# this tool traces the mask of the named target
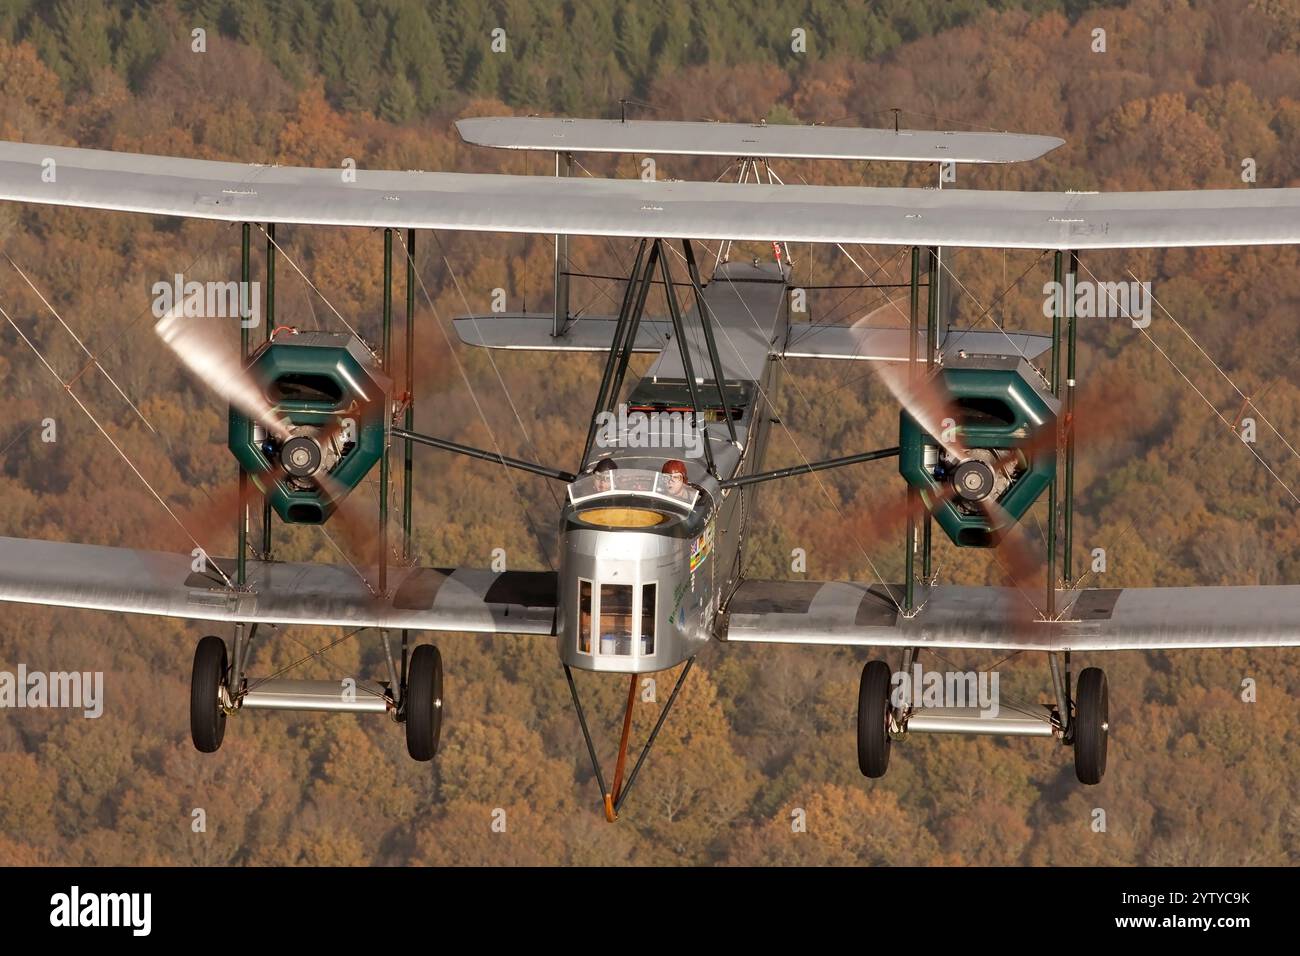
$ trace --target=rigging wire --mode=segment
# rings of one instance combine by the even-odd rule
[[[540,461],[542,457],[523,421],[516,404],[495,360],[492,349],[486,349],[486,356],[499,383],[526,444],[529,448],[535,461]],[[445,249],[436,230],[430,230],[438,247],[442,260],[471,321],[479,333],[478,318],[470,306],[456,273],[450,262]],[[548,481],[547,488],[558,512],[562,507],[553,487]]]
[[[941,257],[938,261],[941,270],[946,273],[958,285],[961,290],[972,299],[981,310],[976,322],[982,321],[990,315],[992,307],[996,305],[1002,296],[992,301],[987,310],[980,301],[953,272],[950,266],[945,263]],[[1023,349],[999,323],[993,322],[994,328],[1001,332],[1002,334],[1021,357],[1029,361]],[[836,243],[837,246],[863,274],[868,275],[863,268],[844,250],[842,245]],[[879,262],[865,244],[860,244],[863,250],[879,268]],[[1031,266],[1031,270],[1047,254],[1043,252]],[[804,185],[809,185],[808,181],[799,173],[800,179]],[[1021,275],[1027,274],[1029,270]],[[1034,367],[1031,361],[1030,366]],[[1009,292],[1010,288],[1005,291]]]
[[[251,692],[260,686],[290,671],[319,657],[370,627],[364,626],[347,632],[337,639],[303,657],[289,663],[267,676],[254,681],[245,689],[245,693]]]
[[[892,586],[887,583],[856,535],[852,535],[855,544],[862,553],[869,567],[898,610],[902,613],[902,606],[894,595]],[[811,465],[810,459],[805,455],[782,416],[778,415],[777,422],[785,433],[796,453],[805,465]],[[818,472],[809,472],[846,526],[847,519],[839,505],[829,491]],[[723,274],[733,291],[744,306],[760,335],[765,338],[766,334],[745,298],[736,290],[734,282],[724,272]],[[753,381],[757,390],[770,407],[776,407],[761,384],[759,376],[746,365],[746,371]],[[717,327],[723,334],[737,359],[744,363],[742,354],[733,341],[724,324],[719,323]],[[685,263],[685,257],[674,247],[668,244],[669,249]],[[807,398],[795,382],[795,388],[809,405]]]
[[[497,454],[502,456],[502,451],[472,384],[458,356],[420,272],[415,266],[413,254],[406,245],[404,237],[399,230],[398,237],[434,318],[435,323],[442,335],[453,363],[465,384],[471,400]],[[532,518],[531,510],[526,506],[518,485],[508,467],[502,465],[520,509],[539,549],[549,568],[554,571],[554,565]]]
[[[151,494],[196,547],[206,556],[207,550],[195,537],[184,523],[132,461],[129,457],[72,389],[71,383],[65,382],[40,351],[1,305],[0,313],[23,340],[69,396],[90,420]],[[232,590],[235,586],[216,562],[208,562]]]
[[[1235,434],[1235,430],[1232,425],[1200,388],[1196,386],[1183,370],[1155,340],[1144,327],[1137,325],[1138,329],[1212,411],[1217,418]],[[1296,493],[1249,443],[1241,442],[1270,474],[1286,491],[1296,503],[1300,505],[1300,497]],[[1108,298],[1121,309],[1124,317],[1133,320],[1126,304],[1121,303],[1116,299],[1113,289],[1106,288]],[[1080,267],[1097,283],[1096,277],[1085,264],[1080,263]]]
[[[309,288],[316,293],[355,338],[370,351],[374,351],[361,335],[342,315],[339,311],[278,241],[270,235],[264,224],[257,223],[257,228],[274,248],[289,264]],[[333,549],[338,553],[372,595],[378,595],[378,591],[351,558],[330,534],[323,523],[315,526]],[[322,328],[310,295],[306,300],[312,311],[313,322],[317,328]],[[390,555],[380,554],[378,560],[387,563]],[[390,486],[390,506],[397,488]],[[360,244],[362,239],[354,240],[353,248]]]
[[[152,433],[157,434],[155,427],[127,395],[76,333],[67,323],[15,261],[6,253],[5,258],[14,269],[86,355],[90,360],[64,387],[72,385],[92,366],[98,369],[132,410],[149,429]]]
[[[1183,379],[1202,399],[1220,421],[1236,434],[1235,430],[1218,409],[1190,379],[1165,351],[1144,328],[1139,327],[1140,331]],[[1296,494],[1256,451],[1249,443],[1241,442],[1287,492],[1293,500],[1300,501]],[[1135,529],[1138,520],[1135,516],[1109,547],[1113,548]],[[1076,589],[1080,587],[1098,572],[1090,569],[1075,582]],[[1088,274],[1092,281],[1097,282],[1096,277],[1084,263],[1080,262],[1080,267]],[[1107,289],[1108,296],[1116,305],[1120,305],[1111,290]],[[1126,307],[1120,306],[1126,318],[1132,319]]]
[[[1042,617],[1043,615],[1042,609],[1038,606],[1037,602],[1031,598],[1019,581],[1015,581],[1015,576],[1012,574],[1012,578],[1015,583],[1015,588],[1020,595],[1021,595],[1034,611],[1038,617]],[[891,598],[893,598],[892,590],[890,590],[890,586],[886,584],[879,574],[860,542],[855,535],[854,542],[860,551],[866,556],[868,561],[881,584],[884,585]],[[993,306],[997,304],[997,301],[1003,296],[1000,296],[992,302],[988,308],[984,308],[983,306],[976,297],[962,286],[963,290],[980,306],[983,311],[977,320],[978,321],[982,319],[989,314],[989,312]],[[803,391],[795,380],[791,379],[791,383],[799,394],[800,398],[803,399],[805,406],[811,409],[812,405]],[[993,554],[994,560],[1006,571],[1010,574],[1010,570],[1006,564],[997,553],[995,548]],[[755,325],[761,331],[761,326],[757,319],[749,308],[742,297],[741,301],[746,305],[746,309]],[[1019,277],[1013,285],[1018,284],[1025,274],[1034,268],[1043,257],[1044,253],[1039,256],[1026,272]],[[867,254],[877,266],[877,271],[880,271],[881,265],[877,259],[872,255],[868,249],[864,245],[864,250]],[[845,254],[864,275],[866,275],[866,271],[850,256],[846,252]],[[789,429],[784,424],[783,419],[781,423],[783,428],[789,436]],[[824,492],[826,490],[819,477],[818,478],[818,482]],[[802,452],[795,444],[796,450],[802,458]],[[901,606],[895,598],[895,603],[899,608],[901,613]],[[839,511],[838,505],[836,509],[839,513],[841,518],[843,518],[843,513]],[[1008,338],[1010,341],[1010,336],[1003,330],[1001,330]],[[805,458],[804,458],[805,465],[809,461]],[[793,437],[791,436],[792,445],[794,444]],[[724,273],[724,277],[731,281]],[[826,492],[829,500],[829,492]],[[1013,339],[1012,341],[1013,346],[1015,344]],[[733,289],[734,291],[734,283],[732,283]],[[1024,355],[1023,350],[1020,355]],[[1009,288],[1006,292],[1010,292]],[[832,499],[832,503],[834,506],[834,502]],[[737,294],[739,296],[738,291]]]
[[[379,593],[377,588],[373,586],[364,574],[344,551],[326,529],[325,524],[316,524],[327,541],[355,573],[372,596],[378,597]],[[382,554],[378,560],[387,561],[387,556]]]
[[[354,327],[345,319],[341,313],[310,278],[305,273],[277,240],[269,235],[264,225],[258,223],[257,226],[259,230],[283,257],[308,286],[315,292],[353,336],[365,343],[365,341]]]
[[[991,314],[993,309],[1032,271],[1038,266],[1047,253],[1043,252],[1021,274],[994,297],[986,310],[976,317],[975,321],[979,322]],[[847,381],[842,387],[848,387],[858,382],[872,377],[874,373],[868,372]]]
[[[1233,380],[1200,344],[1158,299],[1148,291],[1148,296],[1174,325],[1191,343],[1247,405],[1255,408],[1259,418],[1282,442],[1295,457],[1300,458],[1300,454],[1292,445],[1264,415],[1256,404],[1236,384]],[[1138,278],[1130,268],[1128,273],[1134,282],[1139,282]]]

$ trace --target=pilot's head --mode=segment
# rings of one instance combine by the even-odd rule
[[[598,462],[594,469],[594,486],[596,492],[603,492],[611,490],[613,486],[612,473],[618,466],[613,460],[606,458]]]
[[[668,494],[678,497],[685,497],[687,492],[686,486],[687,478],[687,470],[685,465],[682,461],[674,459],[666,462],[660,471],[666,478],[665,489]]]

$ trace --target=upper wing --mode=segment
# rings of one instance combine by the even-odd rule
[[[924,605],[912,619],[903,619],[895,602],[902,599],[902,588],[834,582],[744,581],[727,604],[728,641],[859,646],[900,646],[997,650],[1160,650],[1187,648],[1300,646],[1300,585],[1269,586],[1094,589],[1058,592],[1058,607],[1066,608],[1060,621],[1031,623],[1038,615],[1016,589],[942,586],[920,592]],[[1026,626],[1008,626],[1009,621],[1023,622]]]
[[[799,125],[523,117],[478,117],[458,120],[456,126],[463,140],[471,144],[505,149],[613,153],[643,153],[798,159],[981,163],[1010,163],[1034,160],[1064,144],[1062,139],[1049,136],[996,132],[964,132],[876,129]]]
[[[228,163],[0,142],[0,199],[229,221],[642,237],[1046,249],[1087,249],[1300,243],[1300,189],[1243,189],[1102,194],[740,184],[293,168]]]
[[[496,572],[472,569],[390,568],[390,584],[396,588],[389,600],[376,599],[355,569],[344,566],[248,561],[246,590],[231,590],[214,571],[193,572],[189,555],[4,537],[0,539],[0,601],[5,601],[153,615],[207,621],[548,635],[554,635],[557,587],[554,572]],[[228,574],[234,562],[220,561]]]

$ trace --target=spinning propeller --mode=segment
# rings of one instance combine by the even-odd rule
[[[330,474],[346,453],[344,434],[350,421],[359,419],[361,400],[355,398],[346,415],[336,414],[323,424],[295,424],[279,412],[268,398],[263,385],[257,381],[217,321],[185,315],[175,307],[154,325],[157,335],[186,368],[214,394],[262,428],[268,437],[260,446],[271,467],[255,477],[264,493],[283,483],[301,490],[316,490],[339,507],[352,489]],[[236,489],[218,496],[192,519],[191,532],[202,542],[230,522],[232,506],[247,507],[257,492],[251,488],[241,497]],[[333,513],[350,546],[367,561],[375,557],[370,552],[375,536],[344,509]]]
[[[155,331],[163,342],[191,372],[222,400],[250,417],[281,442],[287,442],[292,436],[290,424],[276,412],[261,388],[248,373],[241,358],[222,333],[219,323],[212,320],[185,316],[176,305],[155,324]]]

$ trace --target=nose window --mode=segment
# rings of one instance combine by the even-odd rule
[[[603,584],[600,590],[600,654],[630,655],[632,651],[632,627],[633,617],[632,598],[633,590],[631,586]]]
[[[656,585],[652,583],[642,586],[641,626],[640,631],[641,652],[644,656],[654,654],[654,628],[656,608]]]
[[[598,584],[586,579],[578,579],[577,647],[580,653],[607,656],[647,656],[655,653],[655,626],[657,586],[653,582],[636,587],[618,584]]]
[[[583,653],[591,654],[592,608],[592,589],[591,582],[582,579],[580,583],[579,606],[579,650]]]

